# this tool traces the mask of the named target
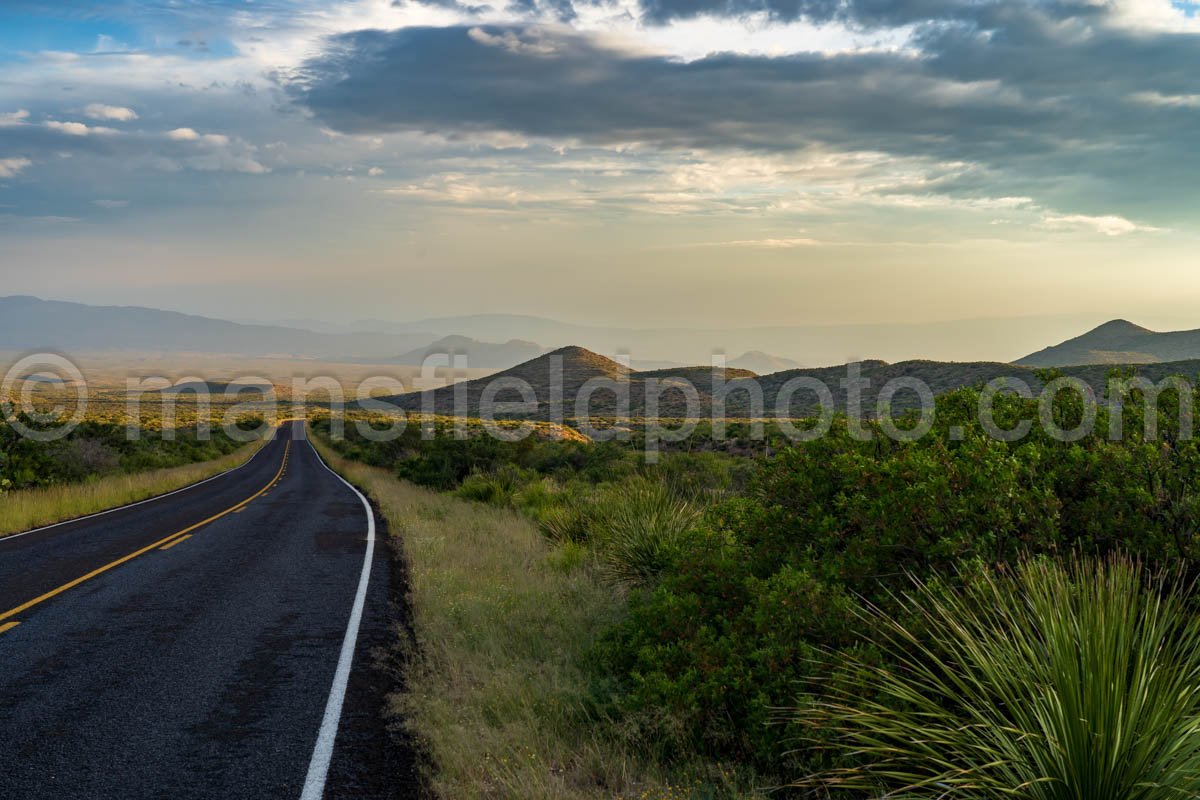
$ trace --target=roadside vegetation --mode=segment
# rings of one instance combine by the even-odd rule
[[[637,725],[611,712],[606,701],[611,687],[597,679],[588,661],[600,634],[621,619],[623,602],[580,549],[559,547],[542,536],[534,522],[514,510],[490,508],[397,479],[392,471],[343,459],[322,435],[312,441],[332,467],[375,499],[388,524],[394,555],[406,563],[415,641],[400,640],[408,661],[403,690],[393,695],[391,712],[411,729],[431,757],[430,785],[439,797],[596,800],[618,798],[666,800],[696,796],[712,798],[757,796],[738,790],[737,774],[694,759],[668,768],[646,756],[654,750]]]
[[[421,717],[435,703],[504,727],[504,698],[551,715],[559,692],[587,700],[565,740],[627,742],[612,758],[644,777],[689,772],[701,782],[679,782],[684,797],[746,796],[756,787],[792,786],[772,796],[935,796],[896,782],[883,754],[863,745],[877,724],[936,734],[970,698],[958,685],[937,693],[907,666],[894,638],[903,629],[957,665],[943,609],[986,608],[987,585],[1027,598],[1054,597],[1069,617],[990,617],[994,636],[978,636],[980,692],[1005,690],[983,657],[1006,658],[1000,643],[1020,633],[1043,649],[1061,647],[1065,664],[1089,654],[1080,635],[1050,641],[1051,634],[1099,626],[1112,633],[1113,671],[1160,634],[1155,576],[1168,567],[1179,571],[1167,615],[1185,627],[1163,634],[1185,644],[1196,598],[1191,586],[1200,568],[1200,451],[1173,392],[1164,392],[1152,417],[1158,435],[1147,438],[1143,398],[1135,389],[1126,396],[1123,439],[1111,440],[1108,413],[1102,409],[1091,432],[1064,442],[1037,425],[1026,437],[1003,442],[985,433],[977,417],[978,391],[965,389],[939,397],[933,430],[915,441],[894,441],[869,422],[865,438],[844,418],[813,442],[721,450],[698,439],[675,444],[657,463],[647,463],[634,443],[439,437],[423,442],[414,429],[391,443],[371,442],[349,427],[346,440],[332,444],[341,456],[376,466],[379,486],[417,493],[394,477],[443,493],[418,495],[426,511],[400,513],[395,532],[407,545],[417,587],[423,559],[435,552],[447,570],[460,570],[461,589],[413,590],[416,619],[439,637],[417,663],[443,681],[411,684],[401,703],[422,736],[435,741],[453,718]],[[1171,757],[1200,748],[1200,733],[1191,717],[1166,736],[1140,724],[1119,734],[1140,753],[1120,779],[1089,785],[1083,768],[1044,776],[1063,791],[1028,797],[1131,797],[1128,786],[1184,785],[1189,764]],[[520,674],[537,676],[537,689],[482,699],[487,673],[453,682],[457,666],[437,659],[449,624],[464,642],[520,664]],[[577,796],[520,791],[488,771],[468,774],[457,766],[473,763],[444,742],[431,747],[435,769],[447,797]],[[1172,719],[1166,692],[1132,683],[1121,690],[1145,723]],[[1059,745],[1029,717],[1012,717],[1012,730],[990,731],[999,749],[1004,735],[1060,753]],[[1000,429],[1037,417],[1036,402],[1002,394],[994,408]],[[1054,424],[1069,431],[1088,416],[1080,397],[1064,391],[1050,410]],[[1128,613],[1127,622],[1089,617],[1076,598],[1100,596]],[[547,743],[530,742],[529,760],[571,772],[546,756],[563,732],[549,725]],[[1184,653],[1175,668],[1179,692],[1200,692],[1200,676]],[[1049,768],[1006,751],[996,756],[1015,773]],[[586,601],[539,580],[587,580]],[[1088,716],[1082,729],[1103,738],[1116,723],[1111,717]],[[864,708],[880,715],[859,738],[848,734],[848,721],[866,718]],[[922,701],[942,710],[943,717],[900,716]],[[473,717],[464,717],[459,736],[487,741]],[[950,796],[993,797],[965,780]],[[1091,716],[1122,701],[1114,695],[1079,711]],[[596,782],[596,796],[618,797],[629,788]],[[962,760],[945,766],[973,775],[986,764]],[[512,610],[527,603],[550,618],[524,618]],[[843,781],[850,774],[874,782],[875,790]]]
[[[11,534],[128,504],[183,487],[244,463],[263,445],[261,441],[245,444],[216,429],[205,439],[194,428],[169,431],[142,430],[138,439],[130,441],[124,426],[88,420],[60,441],[40,442],[22,436],[8,424],[0,421],[0,536]],[[242,421],[247,430],[255,428],[262,421],[256,418]]]

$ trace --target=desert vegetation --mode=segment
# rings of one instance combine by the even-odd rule
[[[203,435],[196,428],[141,430],[136,440],[129,437],[124,425],[87,420],[65,437],[48,443],[23,436],[9,423],[0,422],[0,536],[10,534],[142,500],[199,481],[247,461],[263,443],[240,441],[219,428]],[[247,418],[241,422],[247,431],[261,426],[261,418]]]
[[[841,417],[828,435],[813,441],[739,452],[708,450],[701,441],[681,442],[650,464],[632,443],[437,437],[425,442],[414,432],[387,443],[370,442],[353,430],[334,446],[342,456],[367,462],[392,475],[475,503],[480,510],[431,523],[429,541],[477,537],[479,525],[501,524],[539,532],[538,556],[508,561],[509,586],[524,585],[547,564],[566,575],[587,575],[588,586],[611,605],[587,623],[588,643],[568,648],[572,682],[589,688],[588,712],[570,723],[593,731],[618,728],[656,769],[701,762],[732,782],[692,786],[690,796],[704,797],[784,786],[778,796],[815,792],[856,798],[939,785],[956,797],[1132,797],[1130,786],[1190,786],[1190,760],[1173,760],[1200,745],[1194,716],[1176,716],[1167,694],[1200,690],[1189,647],[1198,551],[1200,448],[1185,434],[1190,409],[1169,389],[1154,409],[1132,388],[1121,411],[1125,436],[1111,440],[1109,411],[1102,407],[1092,431],[1067,442],[1036,425],[1026,437],[1003,442],[985,432],[976,418],[978,390],[962,389],[939,397],[933,430],[914,441],[896,441],[866,422],[866,438]],[[1090,762],[1053,772],[1037,752],[1004,767],[1038,782],[999,793],[981,788],[986,757],[894,767],[888,736],[907,736],[925,721],[931,734],[952,728],[974,698],[952,680],[975,680],[977,693],[1009,691],[984,656],[1012,660],[1000,640],[1014,647],[1060,648],[1061,659],[1092,658],[1089,669],[1122,670],[1167,639],[1183,649],[1159,654],[1170,662],[1170,687],[1131,684],[1120,690],[1146,704],[1128,729],[1113,730],[1116,695],[1088,701],[1083,722],[1055,734],[1118,738],[1142,760],[1129,758],[1115,794],[1095,794],[1083,776]],[[1036,729],[1032,709],[980,720],[997,749],[1041,735],[1046,753],[1063,749]],[[1048,411],[1058,429],[1071,431],[1091,412],[1077,393],[1063,392]],[[996,423],[1006,430],[1038,414],[1035,401],[1004,394],[995,403]],[[1048,638],[1102,626],[1115,653],[1092,653],[1081,638]],[[978,674],[963,676],[959,647],[979,649]],[[904,658],[905,635],[927,645],[930,654]],[[988,591],[1023,599],[987,610]],[[966,634],[952,627],[950,616],[969,626],[969,604],[981,621]],[[1153,578],[1167,567],[1178,571],[1169,591]],[[933,671],[940,656],[943,672],[913,672],[912,657]],[[416,617],[461,612],[420,606]],[[541,657],[563,657],[550,637]],[[938,783],[951,770],[962,770],[960,783]],[[1052,600],[1061,617],[1038,616]],[[1042,679],[1028,672],[1008,680]],[[1161,719],[1168,732],[1149,731]]]
[[[343,459],[323,436],[313,438],[323,457],[342,474],[372,496],[386,519],[395,556],[406,562],[414,629],[397,640],[406,665],[403,687],[390,700],[396,723],[410,727],[430,756],[429,784],[438,797],[579,800],[610,798],[759,797],[744,788],[750,784],[736,770],[701,759],[684,759],[669,765],[656,762],[644,729],[606,707],[611,683],[593,670],[590,659],[600,634],[623,617],[623,600],[579,546],[549,541],[531,518],[512,508],[495,508],[396,479],[392,470]],[[530,499],[538,491],[525,487]]]

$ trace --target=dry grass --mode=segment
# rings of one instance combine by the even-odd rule
[[[531,522],[515,513],[442,495],[399,481],[385,470],[342,459],[313,437],[324,459],[378,502],[398,550],[402,545],[407,560],[417,646],[409,665],[405,690],[392,697],[392,711],[406,722],[427,750],[432,762],[430,781],[437,795],[448,800],[519,798],[523,800],[580,800],[710,798],[735,796],[731,790],[713,785],[733,782],[718,769],[707,770],[703,782],[680,774],[700,774],[699,770],[666,769],[645,762],[643,753],[623,723],[596,715],[584,659],[596,633],[622,613],[622,601],[590,572],[575,546],[552,548]]]
[[[181,466],[139,473],[115,475],[81,483],[14,491],[4,494],[0,500],[0,537],[126,505],[179,489],[245,463],[263,446],[264,442],[254,442],[218,459]]]

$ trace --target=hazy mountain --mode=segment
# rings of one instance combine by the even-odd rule
[[[1015,363],[1040,367],[1055,367],[1086,364],[1144,364],[1200,358],[1200,330],[1156,332],[1124,320],[1112,320],[1082,335],[1023,357]]]
[[[1059,341],[1085,325],[1095,324],[1104,318],[1094,314],[1081,314],[965,320],[914,324],[898,323],[737,327],[661,327],[636,328],[572,324],[535,316],[504,314],[479,314],[425,319],[409,322],[362,320],[349,327],[401,333],[428,330],[440,335],[462,335],[483,341],[532,340],[548,347],[574,345],[609,354],[627,353],[636,363],[667,362],[682,364],[709,364],[713,352],[742,353],[753,351],[784,354],[801,364],[836,365],[871,355],[893,361],[927,358],[949,361],[1008,360],[1015,352],[1030,351],[1049,341]],[[755,371],[769,371],[769,364],[737,364]]]
[[[774,356],[758,350],[748,351],[737,357],[728,361],[727,366],[733,368],[749,370],[758,374],[766,374],[798,368],[802,365],[791,359]]]
[[[455,335],[441,338],[427,346],[417,348],[392,359],[395,363],[420,366],[430,354],[444,354],[466,356],[468,368],[502,369],[508,368],[537,357],[545,352],[545,348],[535,342],[513,339],[503,343],[484,342],[469,337]]]
[[[119,350],[222,353],[257,356],[276,355],[332,359],[381,359],[431,341],[436,336],[426,333],[356,333],[332,334],[279,326],[253,325],[140,307],[94,306],[22,296],[0,297],[0,349],[14,351],[40,349],[71,351],[102,351]]]

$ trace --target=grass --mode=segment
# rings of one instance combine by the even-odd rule
[[[623,600],[597,576],[577,544],[551,545],[531,521],[512,511],[474,503],[400,482],[386,470],[343,459],[313,435],[313,442],[329,464],[377,501],[390,529],[395,556],[407,562],[415,639],[403,687],[391,699],[391,712],[411,729],[430,757],[430,785],[438,797],[455,800],[518,798],[525,800],[704,799],[754,796],[734,790],[735,777],[714,766],[649,764],[644,755],[652,749],[638,739],[631,723],[600,713],[602,694],[585,663],[596,634],[623,614]]]
[[[13,491],[3,494],[0,500],[0,537],[126,505],[179,489],[245,463],[264,445],[263,441],[249,444],[225,456],[208,461],[138,473],[114,475],[79,483]]]
[[[1162,800],[1200,796],[1200,623],[1189,608],[1188,587],[1169,575],[1147,583],[1138,564],[1116,558],[1108,561],[1026,562],[1013,574],[983,577],[968,590],[947,590],[934,583],[921,584],[902,600],[904,623],[880,614],[888,666],[868,668],[881,698],[846,697],[831,713],[843,734],[840,745],[861,760],[861,765],[809,780],[809,785],[839,785],[877,797],[934,798],[1022,798],[1026,800]]]

